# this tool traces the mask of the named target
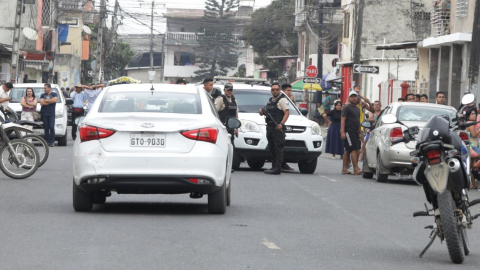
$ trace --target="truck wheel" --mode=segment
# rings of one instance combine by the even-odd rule
[[[232,167],[234,170],[238,170],[240,167],[241,161],[242,163],[242,159],[234,150],[232,163]]]
[[[58,146],[67,146],[67,133],[66,131],[65,135],[59,138],[58,139]]]
[[[226,181],[225,181],[221,188],[217,191],[208,195],[208,212],[212,214],[224,214],[226,211],[227,202]]]
[[[302,174],[312,174],[315,172],[317,165],[317,159],[319,158],[316,158],[312,160],[301,160],[298,164],[299,169]]]
[[[92,210],[93,204],[92,195],[88,193],[84,192],[84,191],[77,187],[77,186],[74,181],[73,184],[73,207],[75,211],[80,212],[88,212]]]

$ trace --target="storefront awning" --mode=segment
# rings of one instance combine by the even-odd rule
[[[455,33],[453,34],[436,37],[431,37],[424,40],[423,40],[422,44],[424,48],[438,48],[442,46],[449,46],[453,44],[462,44],[473,41],[472,40],[472,33]]]
[[[374,48],[375,46],[377,50],[391,50],[410,49],[417,48],[418,41],[405,41],[404,42],[400,42],[388,44],[382,44],[374,45]]]

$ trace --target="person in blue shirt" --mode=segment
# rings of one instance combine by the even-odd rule
[[[86,96],[88,101],[87,108],[87,114],[91,108],[103,89],[104,85],[105,84],[99,84],[97,85],[93,85],[89,87],[87,86],[85,86],[84,93]]]
[[[75,86],[74,90],[70,95],[74,102],[73,104],[72,121],[72,139],[74,140],[76,139],[77,125],[75,122],[76,118],[80,117],[84,115],[85,115],[84,107],[86,103],[87,99],[87,97],[83,91],[82,85],[78,82]]]
[[[53,148],[55,141],[55,113],[56,103],[58,99],[57,93],[51,91],[51,84],[44,84],[44,90],[45,92],[41,95],[40,99],[41,111],[41,115],[44,126],[45,138],[49,146]]]

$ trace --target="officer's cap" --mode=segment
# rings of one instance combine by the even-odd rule
[[[224,90],[233,90],[233,85],[230,83],[226,83],[224,86]]]

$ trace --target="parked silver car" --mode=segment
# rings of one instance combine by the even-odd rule
[[[403,143],[392,146],[390,142],[403,136],[403,131],[408,128],[397,123],[391,124],[382,123],[382,117],[389,114],[395,115],[399,121],[409,127],[417,125],[420,130],[433,115],[447,115],[452,121],[456,116],[456,111],[453,107],[428,103],[412,102],[404,102],[400,103],[396,102],[389,105],[382,111],[377,121],[370,132],[370,136],[366,146],[366,151],[363,164],[363,178],[373,178],[374,172],[378,182],[386,182],[389,174],[400,173],[405,175],[412,174],[413,170],[410,159],[410,152],[415,150],[416,143],[415,139],[407,144]]]

